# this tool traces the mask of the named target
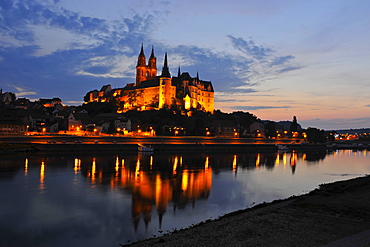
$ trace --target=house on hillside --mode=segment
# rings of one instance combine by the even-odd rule
[[[255,137],[265,137],[265,127],[264,123],[257,121],[253,123],[250,126],[250,133]]]
[[[82,111],[77,113],[73,112],[70,113],[68,117],[68,131],[75,131],[86,130],[87,126],[88,126],[95,123],[94,122],[93,120],[85,110]]]
[[[22,120],[21,116],[20,116],[16,114],[18,112],[14,111],[6,111],[6,110],[0,112],[0,135],[24,135],[27,131],[27,126]]]
[[[219,137],[237,137],[239,136],[237,124],[236,126],[235,121],[231,120],[226,120],[216,119],[218,120],[214,120],[212,124],[212,129],[214,133],[214,136]]]

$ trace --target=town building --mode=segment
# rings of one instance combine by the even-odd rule
[[[136,68],[136,82],[128,84],[122,88],[117,88],[113,89],[110,85],[105,85],[98,91],[96,89],[87,93],[84,99],[85,103],[94,102],[108,102],[114,100],[117,104],[117,112],[121,113],[130,110],[137,110],[141,111],[174,107],[178,109],[185,110],[196,109],[213,113],[214,109],[214,90],[211,81],[199,80],[199,74],[197,73],[196,77],[191,77],[188,72],[181,73],[179,66],[177,76],[171,76],[168,65],[167,56],[165,52],[164,62],[161,74],[157,76],[156,58],[154,54],[154,49],[152,46],[152,51],[147,65],[143,46],[142,44]]]
[[[0,135],[23,135],[26,133],[27,129],[27,125],[22,121],[22,117],[17,110],[10,109],[6,109],[2,108],[4,109],[0,109]]]

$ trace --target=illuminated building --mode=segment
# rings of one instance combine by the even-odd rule
[[[169,70],[167,59],[167,52],[165,55],[161,75],[157,76],[156,58],[154,54],[154,48],[153,48],[147,65],[143,45],[138,58],[136,69],[136,82],[128,84],[125,87],[112,89],[110,84],[103,86],[100,91],[96,90],[88,92],[84,99],[86,103],[91,102],[101,102],[116,101],[118,106],[118,112],[124,112],[130,110],[138,110],[142,111],[147,110],[175,107],[179,109],[189,110],[193,108],[207,112],[213,113],[214,109],[214,91],[211,81],[204,81],[199,79],[199,74],[195,77],[191,77],[188,72],[181,73],[179,66],[177,76],[171,77]]]

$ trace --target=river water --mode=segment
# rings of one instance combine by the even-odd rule
[[[210,219],[214,219],[229,212],[250,207],[254,205],[305,193],[316,188],[321,184],[370,174],[370,152],[366,151],[339,150],[331,151],[259,153],[204,152],[154,153],[145,154],[129,153],[40,153],[0,156],[0,246],[117,246],[182,228]]]

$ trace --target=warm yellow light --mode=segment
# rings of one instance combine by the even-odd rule
[[[178,159],[177,155],[174,160],[173,169],[173,174],[176,174],[177,172]]]
[[[91,171],[91,181],[93,185],[95,182],[96,165],[96,158],[93,158],[92,166]]]
[[[235,155],[234,154],[232,166],[233,171],[235,171],[236,173],[237,169],[237,156]]]
[[[40,171],[40,184],[43,184],[44,183],[45,173],[45,165],[44,161],[41,162]]]
[[[116,156],[116,165],[115,168],[117,174],[119,170],[119,158],[120,157]]]
[[[291,157],[290,162],[291,166],[295,166],[297,162],[297,152],[296,154],[295,152],[291,154]]]
[[[25,175],[29,174],[28,173],[28,158],[26,158],[25,161],[25,165],[24,169],[25,171]]]
[[[261,157],[259,156],[262,154],[258,153],[256,159],[256,167],[259,167],[260,165],[260,161]]]
[[[185,192],[187,190],[188,186],[188,172],[186,169],[183,173],[181,188],[183,192],[184,191]]]
[[[285,153],[283,154],[283,158],[284,170],[286,168],[287,160],[287,153]]]
[[[280,160],[280,155],[281,154],[277,153],[275,163],[276,166],[279,166]]]
[[[140,167],[140,162],[139,158],[138,158],[135,169],[135,177],[138,178],[139,177]]]

